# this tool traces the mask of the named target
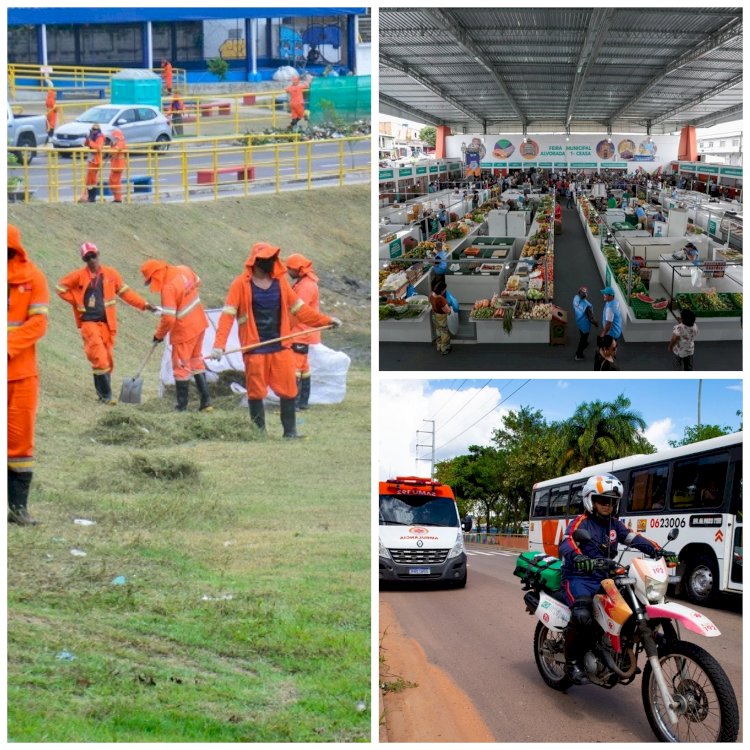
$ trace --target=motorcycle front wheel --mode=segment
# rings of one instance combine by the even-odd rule
[[[659,658],[664,676],[673,698],[678,705],[676,712],[678,720],[676,725],[671,724],[650,663],[646,663],[642,680],[642,699],[649,723],[654,733],[660,741],[673,742],[736,742],[739,730],[739,711],[733,688],[726,674],[717,661],[704,649],[692,643],[679,641],[670,643],[660,651]]]
[[[565,668],[564,645],[564,637],[562,633],[557,633],[550,630],[539,621],[534,632],[534,654],[537,667],[545,683],[553,689],[563,691],[570,687],[573,683],[567,675]]]

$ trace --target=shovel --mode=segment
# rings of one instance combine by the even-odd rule
[[[259,342],[243,347],[227,351],[224,352],[224,356],[231,354],[248,351],[257,348],[289,339],[305,335],[309,333],[326,330],[333,328],[333,325],[320,326],[322,327],[311,328],[292,333],[279,337]],[[210,357],[204,357],[205,360],[212,358]]]
[[[154,342],[152,346],[136,374],[134,378],[126,378],[122,385],[119,400],[120,403],[140,404],[143,382],[140,376],[152,354],[159,344],[159,342]]]

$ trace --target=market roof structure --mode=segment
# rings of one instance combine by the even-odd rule
[[[689,125],[704,127],[742,118],[742,8],[641,8],[625,9],[605,8],[383,8],[379,11],[380,112],[436,125],[447,125],[457,132],[589,131],[667,133]]]

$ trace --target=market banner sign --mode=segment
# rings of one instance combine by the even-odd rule
[[[743,172],[742,168],[730,167],[720,167],[719,170],[720,175],[725,176],[742,177]]]
[[[429,168],[429,172],[432,173],[437,173],[438,171],[438,167],[436,166],[430,166]]]
[[[689,163],[684,163],[680,162],[679,165],[679,170],[686,172],[696,172],[697,168],[695,164]]]
[[[402,168],[400,169],[399,170],[399,177],[408,177],[413,175],[413,169],[411,168]]]
[[[427,172],[427,167],[416,167],[416,173],[417,175],[426,174]]]
[[[389,254],[390,258],[396,258],[401,256],[403,251],[401,238],[396,238],[398,239],[392,241],[389,245]]]
[[[577,162],[573,161],[571,164],[571,168],[593,168],[595,169],[599,167],[598,163],[594,162]]]
[[[511,169],[517,168],[519,169],[524,167],[524,164],[521,162],[509,162],[508,165]]]
[[[709,219],[707,227],[709,235],[717,236],[718,224],[716,219]]]
[[[696,169],[697,172],[703,174],[712,174],[719,175],[719,166],[697,166]]]
[[[440,164],[439,167],[439,171],[442,172],[446,172],[448,168],[447,165],[443,164]]]
[[[379,170],[379,180],[386,180],[393,179],[394,175],[394,170]]]
[[[602,162],[600,165],[601,168],[608,169],[626,169],[628,165],[627,166],[627,162]]]

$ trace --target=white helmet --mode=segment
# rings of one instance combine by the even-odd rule
[[[613,474],[603,474],[590,477],[586,482],[582,491],[583,505],[585,510],[589,513],[594,513],[593,500],[596,495],[604,495],[617,499],[613,505],[612,515],[616,515],[618,511],[620,499],[623,493],[623,485]]]

